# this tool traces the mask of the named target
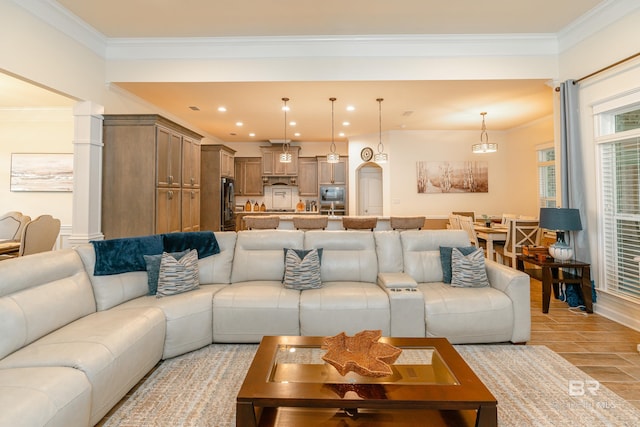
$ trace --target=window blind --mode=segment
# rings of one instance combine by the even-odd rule
[[[603,219],[603,229],[605,272],[606,290],[636,299],[640,302],[640,137],[633,137],[600,145]]]

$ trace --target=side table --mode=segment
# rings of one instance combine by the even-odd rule
[[[524,255],[517,255],[517,269],[542,282],[542,301],[543,305],[542,309],[543,313],[548,313],[550,302],[551,289],[553,285],[554,296],[558,297],[558,283],[573,284],[579,284],[585,304],[587,313],[593,313],[592,294],[590,274],[590,264],[579,261],[573,260],[562,261],[549,258],[542,260]],[[525,269],[525,263],[541,267],[540,269]],[[562,269],[573,269],[576,273],[570,273]]]

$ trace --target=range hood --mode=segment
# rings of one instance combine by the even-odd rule
[[[263,176],[262,180],[264,185],[272,186],[276,187],[277,186],[283,187],[288,186],[297,186],[297,176]]]

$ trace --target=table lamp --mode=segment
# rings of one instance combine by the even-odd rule
[[[573,250],[565,241],[564,234],[568,231],[577,231],[582,229],[580,214],[578,209],[562,208],[541,208],[539,218],[539,227],[546,229],[556,231],[556,242],[549,247],[549,253],[555,260],[565,261],[573,257]]]

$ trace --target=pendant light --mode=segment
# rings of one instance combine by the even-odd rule
[[[376,100],[379,104],[379,143],[377,148],[378,152],[374,156],[374,162],[379,163],[386,163],[388,160],[388,155],[384,151],[384,147],[382,141],[382,121],[381,104],[384,99],[382,98],[377,98]]]
[[[327,163],[338,163],[340,159],[340,155],[336,151],[336,147],[334,139],[334,103],[337,98],[333,97],[328,99],[331,101],[331,139],[330,152],[326,155]]]
[[[472,146],[472,151],[474,154],[491,153],[497,152],[498,145],[495,143],[489,143],[488,134],[486,130],[485,119],[487,112],[481,112],[482,118],[482,123],[480,139],[480,143],[474,144]]]
[[[283,104],[282,110],[284,111],[284,134],[283,151],[278,158],[281,163],[292,163],[292,156],[289,150],[289,142],[287,139],[287,113],[288,109],[287,103],[290,99],[285,97],[286,98],[282,98]]]

